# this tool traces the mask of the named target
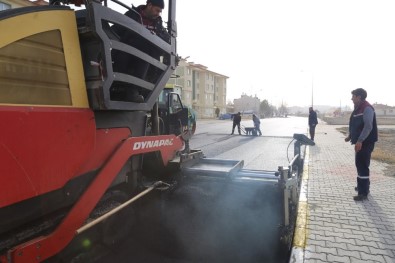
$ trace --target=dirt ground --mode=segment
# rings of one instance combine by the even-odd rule
[[[378,141],[375,146],[375,148],[372,154],[372,159],[384,162],[389,165],[386,171],[386,175],[391,176],[395,176],[395,129],[389,129],[379,128],[379,137]],[[348,127],[342,127],[337,129],[339,131],[344,134],[348,133]]]

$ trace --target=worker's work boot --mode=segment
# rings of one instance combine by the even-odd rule
[[[368,195],[358,195],[353,197],[354,201],[363,201],[368,199],[367,196]]]
[[[141,95],[140,95],[138,91],[133,89],[128,89],[130,90],[126,90],[126,92],[127,100],[131,102],[139,103],[143,103],[144,101],[144,97]]]
[[[143,103],[144,101],[144,97],[141,95],[134,95],[133,97],[132,95],[131,102],[139,103]]]
[[[358,191],[358,187],[355,187],[354,189],[357,193]],[[370,190],[368,190],[368,193],[370,193]]]

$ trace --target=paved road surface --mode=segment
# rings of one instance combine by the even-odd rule
[[[186,182],[172,194],[163,199],[154,197],[143,205],[144,211],[140,211],[138,228],[133,230],[133,236],[115,248],[111,254],[99,261],[100,263],[111,262],[190,262],[255,262],[279,263],[288,261],[287,254],[278,245],[278,226],[282,219],[280,198],[275,187],[269,185],[251,184],[228,184],[224,181],[206,181],[198,179]],[[245,161],[245,168],[276,171],[279,165],[288,165],[288,158],[292,159],[293,153],[292,137],[293,133],[305,130],[306,124],[306,118],[262,119],[262,126],[263,136],[248,136],[230,135],[231,121],[204,120],[198,121],[197,132],[191,142],[191,148],[201,148],[207,157]],[[246,121],[242,124],[247,125],[253,121]],[[289,153],[287,158],[287,148]]]

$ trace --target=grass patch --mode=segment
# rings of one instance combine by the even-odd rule
[[[393,165],[395,165],[395,153],[394,155],[395,149],[395,129],[380,129],[378,130],[379,136],[377,137],[379,137],[378,141],[375,145],[375,148],[372,154],[372,159],[384,162]],[[346,136],[348,133],[348,127],[339,127],[341,128],[337,128],[337,130]]]

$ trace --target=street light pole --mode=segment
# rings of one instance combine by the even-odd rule
[[[311,72],[311,107],[313,107],[314,103],[314,75],[312,71]],[[304,73],[307,71],[301,70],[302,73]],[[305,84],[304,87],[306,87]]]
[[[313,98],[314,100],[314,80],[313,71],[312,73],[312,82],[311,87],[312,85],[311,96],[311,107],[313,107],[314,103]]]

